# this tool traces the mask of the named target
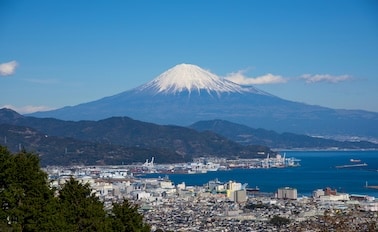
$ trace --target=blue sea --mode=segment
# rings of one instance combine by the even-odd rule
[[[298,196],[311,196],[312,192],[317,189],[322,189],[329,187],[343,193],[368,195],[378,198],[378,190],[365,188],[366,182],[370,185],[378,185],[378,151],[282,151],[281,154],[286,153],[286,158],[293,157],[301,160],[299,167],[287,168],[255,169],[236,169],[225,171],[210,172],[203,174],[171,174],[167,176],[176,184],[184,182],[188,185],[194,185],[201,186],[210,180],[218,179],[219,181],[226,182],[230,180],[248,184],[251,188],[258,186],[261,192],[275,192],[278,188],[285,187],[291,187],[296,188],[298,192]],[[341,169],[337,169],[336,166],[353,164],[349,159],[357,159],[364,163],[368,164],[367,166]],[[162,176],[162,174],[150,174],[145,177],[155,177]]]

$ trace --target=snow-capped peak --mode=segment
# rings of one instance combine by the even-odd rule
[[[185,91],[199,91],[204,90],[210,93],[214,91],[218,93],[225,92],[241,92],[245,91],[241,86],[225,79],[220,78],[216,75],[199,67],[195,65],[189,64],[179,64],[168,70],[163,73],[153,80],[140,87],[139,90],[150,89],[154,89],[158,93],[175,93]]]

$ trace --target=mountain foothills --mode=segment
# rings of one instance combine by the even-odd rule
[[[378,113],[359,110],[348,110],[334,109],[285,100],[250,86],[242,86],[217,76],[197,66],[188,64],[180,64],[166,71],[148,83],[116,95],[103,98],[95,101],[45,112],[37,112],[30,115],[37,117],[51,117],[66,120],[98,120],[116,116],[126,116],[143,121],[166,125],[177,125],[186,126],[199,121],[221,119],[255,128],[262,128],[279,132],[287,132],[310,135],[349,138],[356,137],[378,141]]]
[[[245,146],[208,131],[202,133],[190,128],[175,126],[163,126],[139,121],[124,117],[114,117],[97,121],[66,121],[49,118],[45,119],[23,116],[9,109],[0,109],[0,145],[6,146],[12,151],[17,151],[23,148],[29,151],[34,151],[40,155],[42,165],[61,165],[82,164],[86,165],[99,164],[130,164],[134,162],[142,162],[154,156],[157,163],[187,162],[198,156],[213,156],[233,158],[239,157],[243,158],[260,157],[261,152],[275,154],[268,147],[257,145]]]
[[[351,149],[378,149],[378,144],[366,141],[343,141],[321,138],[298,134],[285,132],[286,133],[278,133],[274,131],[262,129],[256,129],[243,125],[230,122],[223,120],[210,120],[208,121],[200,121],[191,125],[190,127],[199,131],[211,131],[244,145],[257,144],[277,149]]]

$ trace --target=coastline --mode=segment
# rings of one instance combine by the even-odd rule
[[[216,178],[221,181],[234,180],[243,183],[248,183],[248,186],[259,186],[261,192],[274,192],[281,187],[292,187],[298,189],[298,194],[307,196],[312,194],[313,190],[329,187],[333,189],[337,189],[340,193],[367,195],[373,196],[378,198],[377,188],[365,188],[365,181],[374,184],[378,177],[378,151],[357,150],[349,151],[332,150],[324,151],[295,151],[286,151],[286,157],[294,157],[301,160],[301,166],[292,168],[251,169],[235,169],[227,171],[208,172],[207,174],[194,174],[190,175],[180,174],[168,174],[169,178],[176,183],[180,183],[184,182],[188,185],[200,185]],[[335,168],[336,166],[349,163],[351,159],[358,159],[365,163],[369,166],[339,169]],[[159,174],[150,174],[149,176],[159,176]],[[281,153],[285,152],[282,149]]]

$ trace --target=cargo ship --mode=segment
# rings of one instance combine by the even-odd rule
[[[356,164],[342,165],[337,166],[335,167],[339,169],[342,168],[351,168],[358,167],[362,167],[369,166],[365,163],[360,163],[362,164]]]

